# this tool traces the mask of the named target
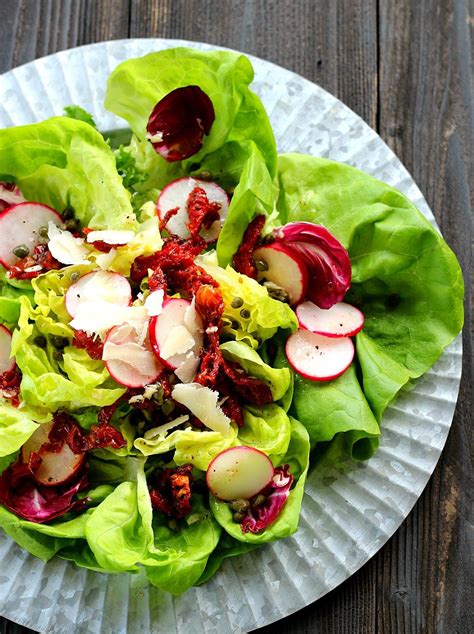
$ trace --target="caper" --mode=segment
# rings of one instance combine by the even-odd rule
[[[53,335],[50,339],[52,345],[58,350],[62,350],[67,346],[69,345],[69,341],[67,337],[65,337],[57,335]]]
[[[66,221],[65,226],[68,231],[74,232],[78,230],[79,228],[79,223],[78,221],[74,219],[71,219]]]
[[[252,506],[256,507],[260,506],[265,503],[267,498],[263,494],[259,494],[253,498],[252,502]]]
[[[289,302],[289,295],[287,291],[272,282],[268,281],[263,281],[263,285],[267,290],[268,294],[270,297],[279,301],[285,302]]]
[[[178,524],[176,520],[174,519],[170,519],[168,522],[168,528],[173,531],[177,531],[178,529]]]
[[[250,311],[247,309],[242,309],[240,312],[240,314],[243,319],[247,319],[250,318]]]
[[[258,271],[265,272],[263,271],[268,271],[268,264],[263,260],[255,260],[255,267],[256,267]]]
[[[229,505],[232,510],[237,512],[242,513],[248,510],[250,506],[250,504],[249,500],[243,498],[239,498],[237,499],[232,501]]]
[[[212,180],[212,176],[211,172],[207,170],[203,170],[199,176],[201,180],[208,181]]]
[[[60,350],[55,350],[53,353],[53,358],[57,361],[62,361],[63,359],[63,352]]]
[[[231,304],[232,308],[237,309],[243,306],[244,302],[242,298],[238,297],[237,297],[235,298],[234,298]]]
[[[159,405],[163,405],[163,398],[164,392],[162,384],[158,385],[155,392],[153,393],[152,400]]]
[[[237,523],[241,523],[244,518],[244,514],[240,512],[235,512],[233,515],[233,521]]]
[[[239,328],[239,324],[236,320],[232,320],[230,327],[234,330],[238,330]]]
[[[64,220],[69,220],[73,218],[74,218],[74,211],[70,208],[65,208],[63,212],[62,211],[62,216]]]
[[[170,414],[174,411],[175,407],[174,403],[171,399],[167,399],[163,401],[162,408],[163,414],[166,416]]]
[[[74,283],[75,282],[79,280],[80,276],[80,275],[77,271],[70,273],[70,281]]]
[[[49,237],[48,234],[48,227],[46,226],[41,226],[39,229],[39,233],[40,237],[46,239]]]
[[[14,255],[19,258],[24,258],[28,256],[30,252],[29,248],[24,244],[22,244],[15,247],[12,251],[13,255]]]
[[[43,335],[39,335],[34,338],[33,343],[37,346],[41,348],[45,348],[47,344],[47,340],[45,336]]]

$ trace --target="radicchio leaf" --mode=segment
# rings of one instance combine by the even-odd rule
[[[147,124],[147,136],[150,140],[156,152],[169,162],[184,160],[196,154],[201,148],[204,135],[208,135],[215,118],[214,108],[211,100],[203,90],[197,86],[192,85],[175,89],[160,100],[154,107]]]
[[[351,273],[351,265],[348,253],[342,245],[325,227],[307,222],[292,222],[278,228],[274,232],[275,241],[282,243],[301,259],[308,271],[310,282],[306,298],[321,308],[327,309],[342,300],[350,287]]]
[[[20,190],[14,183],[10,183],[0,182],[0,212],[4,210],[13,205],[21,203],[26,202],[26,200],[23,196]]]
[[[260,533],[276,520],[287,500],[293,480],[293,477],[289,470],[288,464],[281,467],[277,467],[271,482],[268,486],[262,493],[268,497],[265,503],[257,507],[250,507],[241,523],[242,532]]]
[[[87,499],[73,500],[76,494],[86,488],[88,484],[87,473],[83,470],[74,481],[62,486],[56,487],[42,486],[37,484],[33,479],[29,466],[18,460],[4,471],[0,477],[0,503],[16,515],[31,522],[42,523],[49,521],[73,510],[82,510],[87,504]]]

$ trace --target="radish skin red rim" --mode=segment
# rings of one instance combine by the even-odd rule
[[[220,452],[209,464],[206,475],[206,482],[209,489],[215,497],[225,501],[229,501],[240,498],[249,499],[256,495],[270,483],[274,474],[274,467],[268,456],[259,450],[248,446],[235,446]]]
[[[350,337],[355,335],[364,327],[364,315],[359,309],[349,304],[342,302],[337,303],[328,309],[323,309],[308,301],[299,305],[296,309],[296,313],[300,327],[315,333],[334,338],[343,337]]]
[[[132,293],[130,284],[126,277],[118,273],[107,271],[93,271],[83,276],[76,282],[70,286],[65,296],[65,308],[73,320],[77,315],[79,307],[85,303],[103,301],[111,304],[111,309],[114,305],[126,307],[130,305],[132,298]]]
[[[179,212],[169,220],[166,227],[169,232],[182,238],[188,239],[191,235],[187,226],[189,219],[186,207],[189,195],[197,187],[202,188],[208,197],[210,203],[214,202],[221,205],[219,221],[215,221],[209,229],[203,229],[199,234],[208,242],[214,242],[217,238],[222,224],[227,216],[229,204],[229,198],[225,190],[215,183],[201,180],[191,177],[184,177],[171,182],[162,191],[157,202],[157,210],[160,220],[164,220],[166,213],[171,210],[178,208]]]
[[[354,346],[352,340],[347,337],[330,338],[305,330],[299,330],[287,339],[285,350],[288,361],[294,370],[303,377],[315,381],[327,381],[336,378],[345,372],[352,362],[354,355]]]
[[[11,352],[11,347],[12,335],[10,331],[4,326],[0,324],[0,375],[11,371],[14,369],[16,364],[15,359],[10,358]]]
[[[59,214],[53,209],[45,205],[38,203],[24,202],[9,207],[0,214],[0,263],[6,268],[12,267],[20,258],[13,254],[13,250],[20,245],[26,246],[31,254],[35,246],[41,241],[40,228],[48,228],[48,223],[52,222],[59,227],[63,224],[63,220]]]
[[[308,274],[307,269],[303,261],[294,253],[284,245],[278,243],[274,243],[269,245],[263,246],[255,250],[253,255],[255,261],[263,261],[268,267],[266,271],[259,271],[257,279],[270,281],[287,291],[289,298],[289,303],[293,305],[297,304],[303,300],[306,295],[308,284]]]

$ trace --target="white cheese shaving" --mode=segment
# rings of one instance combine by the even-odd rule
[[[196,383],[190,383],[188,384],[179,384],[174,387],[172,393],[173,400],[185,406],[200,420],[210,429],[221,433],[224,435],[229,435],[231,428],[230,424],[231,420],[224,413],[217,404],[218,398],[218,392],[214,391],[209,388]]]
[[[48,222],[48,239],[49,237],[48,247],[53,257],[61,263],[66,265],[79,264],[88,264],[88,259],[89,251],[85,245],[83,239],[74,237],[71,232],[62,230],[51,221]]]
[[[166,432],[188,421],[190,417],[187,415],[183,415],[169,422],[157,427],[148,430],[144,433],[144,437],[146,440],[150,440],[160,436],[166,435]]]
[[[195,340],[191,333],[183,325],[175,325],[170,331],[163,346],[160,349],[160,357],[165,360],[177,354],[183,354],[189,351],[195,344]]]
[[[126,323],[134,325],[138,328],[142,327],[144,320],[148,320],[145,307],[133,306],[118,306],[105,301],[89,301],[80,304],[77,309],[76,315],[70,323],[71,327],[76,330],[83,330],[90,334],[97,333],[101,335],[114,326]]]
[[[193,350],[186,355],[185,361],[174,371],[175,374],[181,382],[186,384],[192,382],[196,374],[200,361],[199,357],[194,354]]]
[[[92,231],[87,234],[87,242],[90,243],[100,241],[110,245],[124,245],[129,243],[135,236],[135,232],[127,230],[100,230],[96,231]]]
[[[158,133],[152,134],[149,132],[147,132],[146,137],[149,140],[153,143],[159,143],[163,141],[163,132],[161,131],[156,132]]]
[[[203,327],[201,318],[197,312],[195,306],[195,298],[194,296],[190,304],[186,309],[184,313],[184,324],[189,331],[191,333],[195,336],[199,333],[203,334]]]
[[[116,249],[112,249],[107,253],[102,253],[96,256],[96,262],[100,269],[104,270],[108,270],[111,266],[112,263],[115,258],[117,252]]]
[[[109,341],[105,341],[102,358],[105,361],[119,361],[127,364],[131,366],[144,376],[153,376],[156,372],[156,366],[155,357],[147,350],[136,343],[130,342],[117,344]]]
[[[149,316],[156,316],[161,314],[163,306],[164,294],[163,288],[158,290],[151,292],[145,300],[144,305],[146,309]]]
[[[43,267],[40,265],[34,265],[24,269],[24,272],[27,273],[36,272],[41,271]]]

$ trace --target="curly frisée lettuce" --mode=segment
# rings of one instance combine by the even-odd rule
[[[250,88],[254,72],[246,56],[228,51],[202,52],[179,47],[123,62],[110,75],[105,98],[107,108],[127,121],[133,132],[131,142],[113,151],[81,106],[68,107],[67,116],[0,131],[0,245],[3,249],[0,270],[0,527],[27,551],[47,561],[56,555],[91,570],[108,573],[144,571],[150,584],[176,595],[213,577],[224,560],[296,532],[311,455],[313,468],[321,470],[341,459],[367,460],[377,449],[383,412],[399,393],[434,363],[461,328],[463,283],[459,265],[443,239],[400,192],[347,165],[294,153],[277,157],[274,137],[264,106]],[[1,237],[19,225],[14,208],[26,200],[32,212],[43,204],[53,208],[36,217],[35,237],[21,226],[28,246]],[[169,206],[157,216],[159,192],[174,180],[192,176],[193,191],[175,188]],[[345,329],[343,305],[361,316],[358,329]],[[175,235],[170,219],[181,210],[189,236]],[[203,180],[222,191],[225,209],[205,192]],[[295,312],[304,300],[312,320],[300,323]],[[312,326],[324,305],[327,329]],[[287,340],[302,342],[313,345],[288,352]],[[337,340],[350,352],[341,369]],[[314,360],[329,367],[318,373],[305,370]],[[207,244],[209,228],[218,220],[224,223]],[[328,240],[308,240],[315,229]],[[342,269],[343,284],[332,287]],[[127,335],[112,338],[114,327]]]

